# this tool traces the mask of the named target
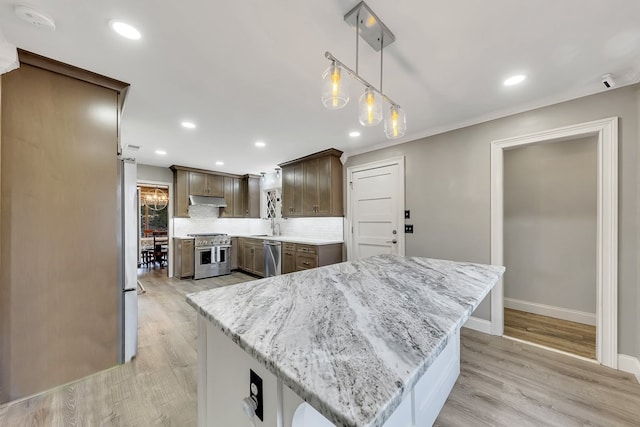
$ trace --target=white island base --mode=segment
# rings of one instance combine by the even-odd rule
[[[201,314],[198,314],[198,427],[233,427],[252,426],[252,422],[245,414],[242,408],[242,400],[249,396],[249,383],[250,369],[257,373],[263,380],[263,394],[264,416],[261,422],[256,416],[253,421],[257,427],[330,427],[334,425],[296,394],[273,374],[243,350]],[[383,427],[419,427],[432,426],[454,385],[460,371],[460,335],[457,329],[449,338],[446,346],[418,381],[411,391],[407,391],[402,401],[384,423]]]

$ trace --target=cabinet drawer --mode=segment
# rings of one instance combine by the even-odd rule
[[[305,255],[298,253],[296,257],[296,270],[304,270],[318,267],[317,266],[317,258],[313,255]]]
[[[297,244],[297,253],[300,254],[305,254],[316,255],[317,253],[317,247],[312,245],[309,245]]]
[[[291,243],[283,242],[282,246],[283,250],[284,251],[295,252],[296,248],[294,243]]]

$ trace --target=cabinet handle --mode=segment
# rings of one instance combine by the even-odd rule
[[[303,265],[308,265],[306,266],[310,265],[309,262],[303,262]]]

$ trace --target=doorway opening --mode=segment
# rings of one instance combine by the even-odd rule
[[[506,270],[504,277],[504,335],[594,360],[596,352],[597,169],[597,137],[590,136],[557,142],[519,147],[504,151],[504,263]]]
[[[169,261],[169,238],[168,234],[169,224],[169,187],[165,185],[160,185],[138,184],[139,204],[139,266],[147,269],[156,267],[163,268],[168,267]]]
[[[596,250],[595,266],[596,271],[596,360],[603,365],[616,369],[618,365],[617,343],[618,327],[617,243],[618,231],[617,221],[618,214],[618,117],[613,117],[491,142],[491,263],[504,265],[504,151],[535,144],[559,142],[581,138],[595,137],[597,141]],[[491,333],[495,335],[504,335],[504,277],[496,285],[491,293]]]

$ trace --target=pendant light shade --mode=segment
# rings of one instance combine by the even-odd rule
[[[382,109],[382,101],[380,95],[369,87],[367,87],[364,93],[359,97],[359,121],[364,126],[373,126],[379,124],[382,120],[383,116]]]
[[[349,96],[346,87],[345,83],[342,79],[341,69],[334,61],[329,68],[323,73],[323,79],[324,81],[322,93],[322,102],[327,109],[339,109],[344,107],[349,100]]]
[[[385,118],[384,126],[384,130],[387,138],[392,139],[400,138],[405,135],[406,131],[406,116],[404,111],[400,107],[396,105],[392,105],[389,110]]]

